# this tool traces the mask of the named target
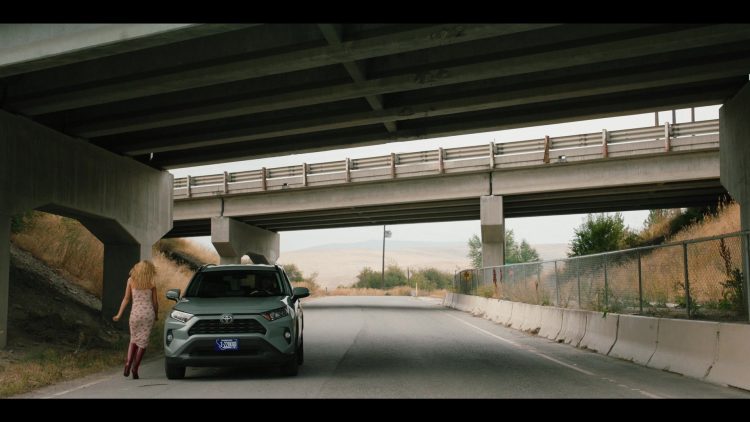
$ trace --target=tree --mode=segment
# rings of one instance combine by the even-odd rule
[[[523,239],[520,245],[516,242],[513,230],[508,229],[505,233],[505,264],[509,264],[531,262],[535,262],[540,260],[538,252]],[[474,234],[468,241],[469,251],[468,257],[470,258],[474,268],[482,268],[482,242],[478,235]]]
[[[304,277],[302,271],[294,264],[285,264],[283,266],[284,270],[289,278],[290,282],[300,282],[304,281]]]
[[[604,213],[596,214],[589,214],[584,222],[575,230],[575,234],[570,246],[571,251],[568,255],[570,257],[586,255],[618,250],[624,248],[629,247],[636,241],[637,237],[631,230],[625,227],[623,215],[619,212],[612,215]]]

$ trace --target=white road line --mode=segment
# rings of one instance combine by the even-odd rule
[[[479,331],[484,334],[509,344],[518,348],[524,350],[568,368],[590,376],[598,376],[591,372],[561,361],[542,353],[530,346],[520,344],[490,332],[463,320],[446,312],[442,312],[446,315],[462,323]],[[663,397],[638,389],[632,389],[611,379],[603,377],[599,377],[616,384],[620,387],[637,391],[641,394],[651,398],[661,398]]]
[[[497,335],[467,322],[453,315],[446,313],[446,315],[457,320],[462,323],[479,331],[486,335],[507,343],[512,345],[522,350],[524,350],[568,368],[590,376],[595,376],[595,374],[572,365],[560,361],[544,354],[528,346],[523,346],[513,341]]]
[[[83,385],[67,390],[50,395],[52,396],[44,397],[45,398],[51,398],[59,396],[75,391],[86,388],[104,381],[110,378],[104,378],[99,380],[91,382],[87,384]]]

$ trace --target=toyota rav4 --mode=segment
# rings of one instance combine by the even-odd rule
[[[199,268],[181,298],[179,289],[171,289],[166,294],[167,298],[177,302],[166,321],[164,331],[165,371],[168,379],[179,379],[184,377],[187,366],[245,366],[278,365],[284,375],[298,375],[298,366],[304,361],[303,334],[304,323],[302,307],[299,299],[309,296],[309,290],[300,286],[293,289],[284,271],[279,265],[210,265]]]

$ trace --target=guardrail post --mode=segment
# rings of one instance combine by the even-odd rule
[[[265,191],[267,190],[267,171],[266,167],[262,167],[261,172],[261,182],[262,190]]]
[[[494,170],[495,166],[495,151],[496,149],[495,142],[490,142],[489,147],[489,166],[491,170]]]
[[[187,197],[190,198],[192,197],[191,188],[191,176],[187,174],[186,179],[187,193]]]
[[[638,270],[638,278],[639,300],[639,314],[643,315],[643,299],[642,276],[641,253],[640,248],[637,252]]]
[[[685,297],[687,313],[688,318],[691,318],[691,302],[689,284],[688,258],[687,249],[687,243],[683,243],[683,259],[684,269]]]
[[[550,139],[548,135],[545,135],[544,141],[544,154],[543,161],[546,165],[550,163],[549,153],[550,147]]]
[[[603,158],[608,158],[608,150],[609,134],[607,130],[603,128],[602,133],[602,152]]]
[[[307,175],[308,167],[307,163],[303,163],[302,166],[302,185],[306,187],[307,185]]]
[[[669,152],[671,149],[671,136],[670,123],[666,122],[664,126],[665,147],[665,152]]]
[[[351,159],[346,157],[345,162],[345,170],[346,174],[345,175],[345,179],[346,183],[352,182],[351,181]]]
[[[223,190],[224,194],[227,194],[228,192],[228,182],[229,176],[227,171],[224,171],[223,186]]]
[[[443,174],[445,170],[444,167],[444,151],[442,147],[438,147],[438,173]]]
[[[390,157],[390,166],[391,178],[395,178],[396,176],[396,154],[391,152]]]

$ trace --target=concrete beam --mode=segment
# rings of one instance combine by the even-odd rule
[[[257,97],[187,109],[173,110],[86,124],[71,128],[72,132],[84,137],[95,137],[127,132],[279,110],[411,90],[430,88],[522,74],[526,71],[549,71],[564,67],[564,63],[546,60],[559,59],[557,52],[520,57],[528,62],[514,58],[443,68],[436,68],[416,74],[411,73],[348,84],[344,84],[263,97]],[[588,77],[576,82],[526,89],[502,89],[500,94],[474,97],[467,105],[460,101],[445,101],[434,104],[419,104],[407,107],[396,107],[372,114],[371,118],[380,118],[375,123],[442,115],[444,109],[467,107],[466,112],[543,101],[569,98],[568,91],[580,96],[650,88],[679,83],[685,83],[736,75],[748,69],[747,61],[743,59],[728,60],[725,65],[717,66],[716,63],[692,65],[683,70],[679,69],[659,70],[630,75],[596,79]],[[607,61],[595,55],[588,55],[588,61],[580,64],[593,64]],[[570,53],[579,53],[586,50],[581,46]],[[677,47],[669,43],[665,48],[669,51]],[[623,46],[638,45],[631,40]],[[605,47],[624,47],[614,43]],[[612,60],[624,58],[615,55]]]
[[[482,267],[500,266],[505,264],[505,253],[504,249],[505,243],[504,218],[503,209],[503,197],[489,195],[480,197],[480,215],[482,250]]]
[[[151,246],[172,228],[173,186],[172,175],[67,136],[24,118],[0,111],[0,215],[13,215],[27,210],[38,209],[77,219],[93,233],[104,245],[105,250],[102,301],[103,317],[111,317],[123,295],[129,268],[140,259],[151,258]]]
[[[0,349],[4,348],[7,344],[8,324],[9,300],[9,282],[10,260],[10,215],[0,213]]]
[[[543,167],[497,171],[492,173],[493,195],[514,195],[572,190],[579,190],[633,185],[717,179],[719,175],[719,151],[706,151],[704,152],[678,153],[673,152],[667,155],[657,156],[599,160],[592,162],[579,162],[557,165],[548,165]]]
[[[219,217],[211,217],[211,241],[219,254],[221,264],[239,264],[242,255],[248,255],[254,264],[272,264],[276,262],[279,256],[280,234],[245,224],[231,218]]]
[[[750,157],[750,115],[750,83],[748,83],[732,98],[720,108],[720,164],[721,182],[732,196],[740,205],[741,230],[750,230],[750,177],[750,168],[748,164]],[[746,276],[744,290],[746,311],[750,310],[750,281],[747,275],[750,270],[747,259],[743,259],[743,272]],[[743,242],[743,252],[748,255],[748,242]]]
[[[347,42],[341,44],[307,49],[264,57],[239,60],[230,63],[212,64],[187,70],[101,85],[62,94],[55,94],[13,103],[14,107],[28,115],[35,115],[166,93],[283,73],[309,69],[422,49],[449,45],[549,27],[554,24],[517,24],[503,25],[481,24],[441,25]]]
[[[715,63],[684,67],[678,70],[665,70],[591,80],[585,79],[570,83],[561,83],[532,88],[509,90],[491,94],[412,105],[408,107],[397,107],[386,109],[374,107],[375,111],[353,113],[308,119],[299,119],[288,122],[237,129],[211,131],[174,137],[162,136],[150,141],[124,143],[128,136],[116,137],[107,140],[108,144],[124,144],[118,150],[126,154],[135,156],[150,153],[157,153],[281,137],[383,123],[420,119],[530,104],[575,98],[583,96],[608,94],[660,87],[676,84],[698,82],[732,76],[745,69],[750,69],[750,57],[729,62],[717,69]],[[108,131],[126,131],[125,127]],[[206,116],[197,116],[197,120],[203,120]],[[233,109],[230,113],[237,113],[239,109]],[[81,136],[92,135],[84,131]],[[154,123],[166,126],[165,122]]]
[[[11,24],[0,26],[0,37],[3,41],[0,51],[0,77],[29,72],[104,57],[181,41],[230,29],[219,25],[191,24]]]

